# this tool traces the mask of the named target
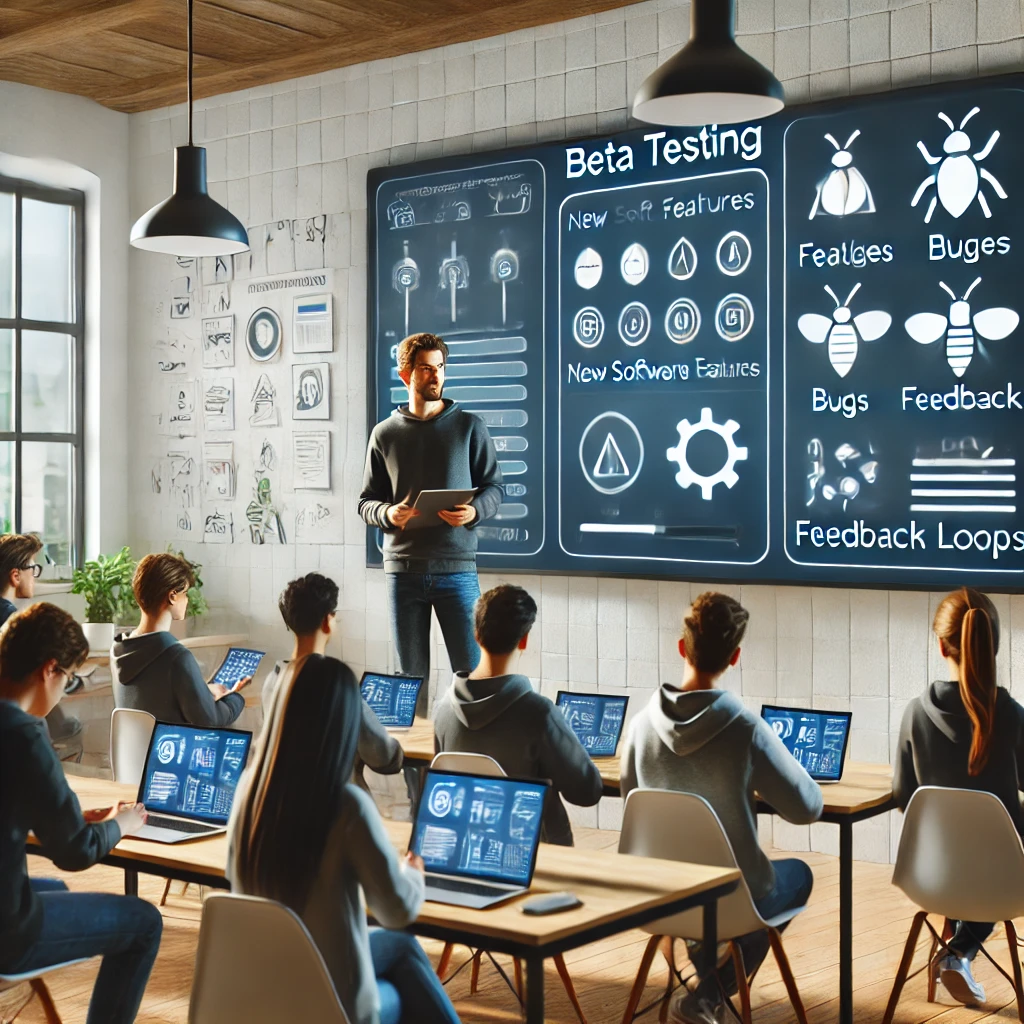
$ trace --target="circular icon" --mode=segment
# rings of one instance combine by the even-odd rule
[[[700,488],[703,500],[712,501],[714,487],[722,482],[729,489],[733,488],[740,478],[735,470],[735,462],[748,459],[748,447],[735,444],[735,433],[741,427],[735,420],[729,419],[722,425],[714,421],[712,410],[708,406],[701,409],[701,419],[694,425],[684,418],[677,425],[679,445],[668,449],[666,453],[668,460],[676,462],[679,468],[674,480],[683,490],[695,484]],[[690,442],[696,435],[705,431],[716,433],[726,444],[726,460],[714,474],[707,475],[696,473],[687,461],[687,449]]]
[[[495,271],[497,279],[503,281],[512,279],[514,267],[512,261],[507,257],[503,257],[497,261]]]
[[[735,342],[746,336],[752,328],[754,317],[754,313],[750,300],[738,293],[733,293],[726,296],[719,304],[717,308],[715,321],[716,329],[721,337],[728,342]]]
[[[280,349],[282,338],[282,326],[278,314],[270,308],[264,307],[255,311],[249,319],[246,330],[246,344],[251,357],[258,361],[266,361],[272,359]]]
[[[623,253],[620,266],[622,277],[628,283],[635,286],[639,284],[646,278],[649,268],[649,259],[647,251],[641,243],[632,243]]]
[[[158,745],[157,754],[159,762],[166,765],[172,762],[175,756],[176,748],[176,744],[172,738],[162,738]]]
[[[643,343],[649,334],[651,322],[649,310],[642,302],[633,302],[625,306],[620,314],[618,326],[620,336],[627,345],[634,347]]]
[[[610,411],[595,417],[584,430],[579,444],[579,456],[581,467],[588,482],[598,492],[609,495],[619,493],[633,484],[639,476],[644,457],[644,445],[637,427],[625,415]]]
[[[600,254],[593,249],[588,247],[581,251],[576,260],[574,272],[576,283],[582,288],[589,290],[596,286],[602,276],[603,262]]]
[[[599,310],[591,306],[580,309],[574,317],[573,326],[573,333],[576,341],[585,348],[592,348],[597,346],[603,337],[604,325],[603,317]]]
[[[716,254],[716,258],[720,271],[729,276],[738,276],[746,270],[751,260],[752,248],[748,238],[738,231],[732,231],[725,235],[719,243]]]
[[[451,788],[442,784],[436,786],[431,793],[429,804],[430,811],[436,817],[441,818],[447,816],[452,809],[453,805],[453,794]]]
[[[414,266],[408,265],[404,265],[399,267],[396,273],[396,280],[399,288],[412,290],[418,283],[418,269]]]
[[[680,281],[687,280],[693,275],[697,267],[698,258],[695,248],[686,237],[681,237],[671,251],[668,261],[668,270],[671,276]]]
[[[677,344],[686,344],[693,340],[699,330],[701,322],[701,317],[698,307],[690,298],[681,298],[674,301],[668,309],[665,320],[665,331],[671,341]]]

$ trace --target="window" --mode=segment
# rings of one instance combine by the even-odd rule
[[[84,335],[83,242],[84,195],[80,192],[49,189],[0,176],[0,528],[4,532],[35,532],[43,539],[45,552],[56,564],[79,564],[83,539],[83,469],[84,465],[83,360]]]

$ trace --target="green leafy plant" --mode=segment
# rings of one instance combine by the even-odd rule
[[[85,616],[87,622],[111,622],[128,625],[138,621],[139,610],[132,591],[131,583],[136,565],[129,548],[125,546],[114,556],[99,555],[95,560],[86,561],[81,568],[74,569],[72,576],[72,593],[84,595],[86,603]]]
[[[187,607],[186,616],[191,617],[197,617],[209,612],[209,605],[203,593],[203,582],[201,576],[202,565],[190,559],[181,551],[175,551],[172,543],[168,548],[168,552],[176,555],[189,564],[193,572],[196,582],[187,592]]]

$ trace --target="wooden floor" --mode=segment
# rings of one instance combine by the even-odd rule
[[[891,867],[858,863],[855,870],[854,967],[856,1022],[880,1022],[914,908],[890,883]],[[815,889],[808,908],[785,933],[785,944],[812,1024],[833,1023],[838,1018],[838,863],[833,857],[805,854],[815,873]],[[141,1024],[185,1024],[201,908],[194,886],[185,897],[172,895],[165,910],[162,947],[138,1019]],[[619,1023],[646,938],[642,932],[628,932],[565,956],[589,1024]],[[966,1024],[977,1021],[1017,1020],[1010,985],[979,955],[975,974],[987,989],[988,1003],[978,1010],[953,1004],[940,990],[939,1004],[927,1004],[923,974],[908,983],[895,1024],[930,1021],[936,1024]],[[464,1022],[519,1020],[515,1000],[491,965],[484,963],[478,993],[470,998],[468,968],[451,981],[448,989]],[[82,1024],[97,967],[96,962],[52,974],[50,984],[65,1024]],[[787,1024],[793,1017],[777,970],[770,956],[752,988],[756,1024]],[[77,875],[59,875],[48,862],[30,857],[31,873],[64,877],[72,888],[123,892],[121,872],[101,866]],[[547,982],[548,1020],[572,1024],[576,1019],[552,967]],[[615,848],[617,833],[577,829],[577,845],[593,848]],[[667,972],[663,959],[652,970],[643,1006],[663,992]],[[0,993],[0,1020],[6,1021],[22,1001],[26,988]],[[1005,968],[1010,961],[1001,925],[989,942],[988,949]],[[141,876],[140,894],[156,903],[164,882]],[[18,1017],[19,1024],[35,1024],[44,1020],[35,1002]],[[436,963],[441,944],[426,941],[426,949]],[[657,1008],[638,1019],[652,1024],[658,1019]],[[926,951],[923,940],[914,967],[922,965]],[[460,948],[453,963],[466,958]],[[180,883],[172,883],[172,893],[180,892]]]

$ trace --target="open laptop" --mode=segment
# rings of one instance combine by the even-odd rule
[[[211,681],[223,685],[230,690],[240,679],[253,676],[265,653],[257,650],[235,647],[231,647]]]
[[[175,843],[225,832],[236,788],[247,760],[252,733],[233,729],[203,728],[157,722],[152,735],[138,796],[148,813],[147,823],[132,837],[166,843]]]
[[[540,838],[543,810],[549,785],[544,782],[505,777],[492,777],[428,769],[410,846],[425,861],[426,881],[425,898],[433,902],[482,909],[527,892],[532,880]]]
[[[564,691],[558,691],[556,705],[562,712],[571,729],[592,758],[615,756],[623,726],[628,697]]]
[[[364,672],[360,682],[360,689],[363,698],[375,713],[382,725],[389,730],[407,730],[413,725],[418,697],[424,678],[399,675],[368,672]]]
[[[852,715],[848,712],[817,711],[762,705],[761,715],[794,757],[815,781],[823,784],[839,782],[843,771]]]

